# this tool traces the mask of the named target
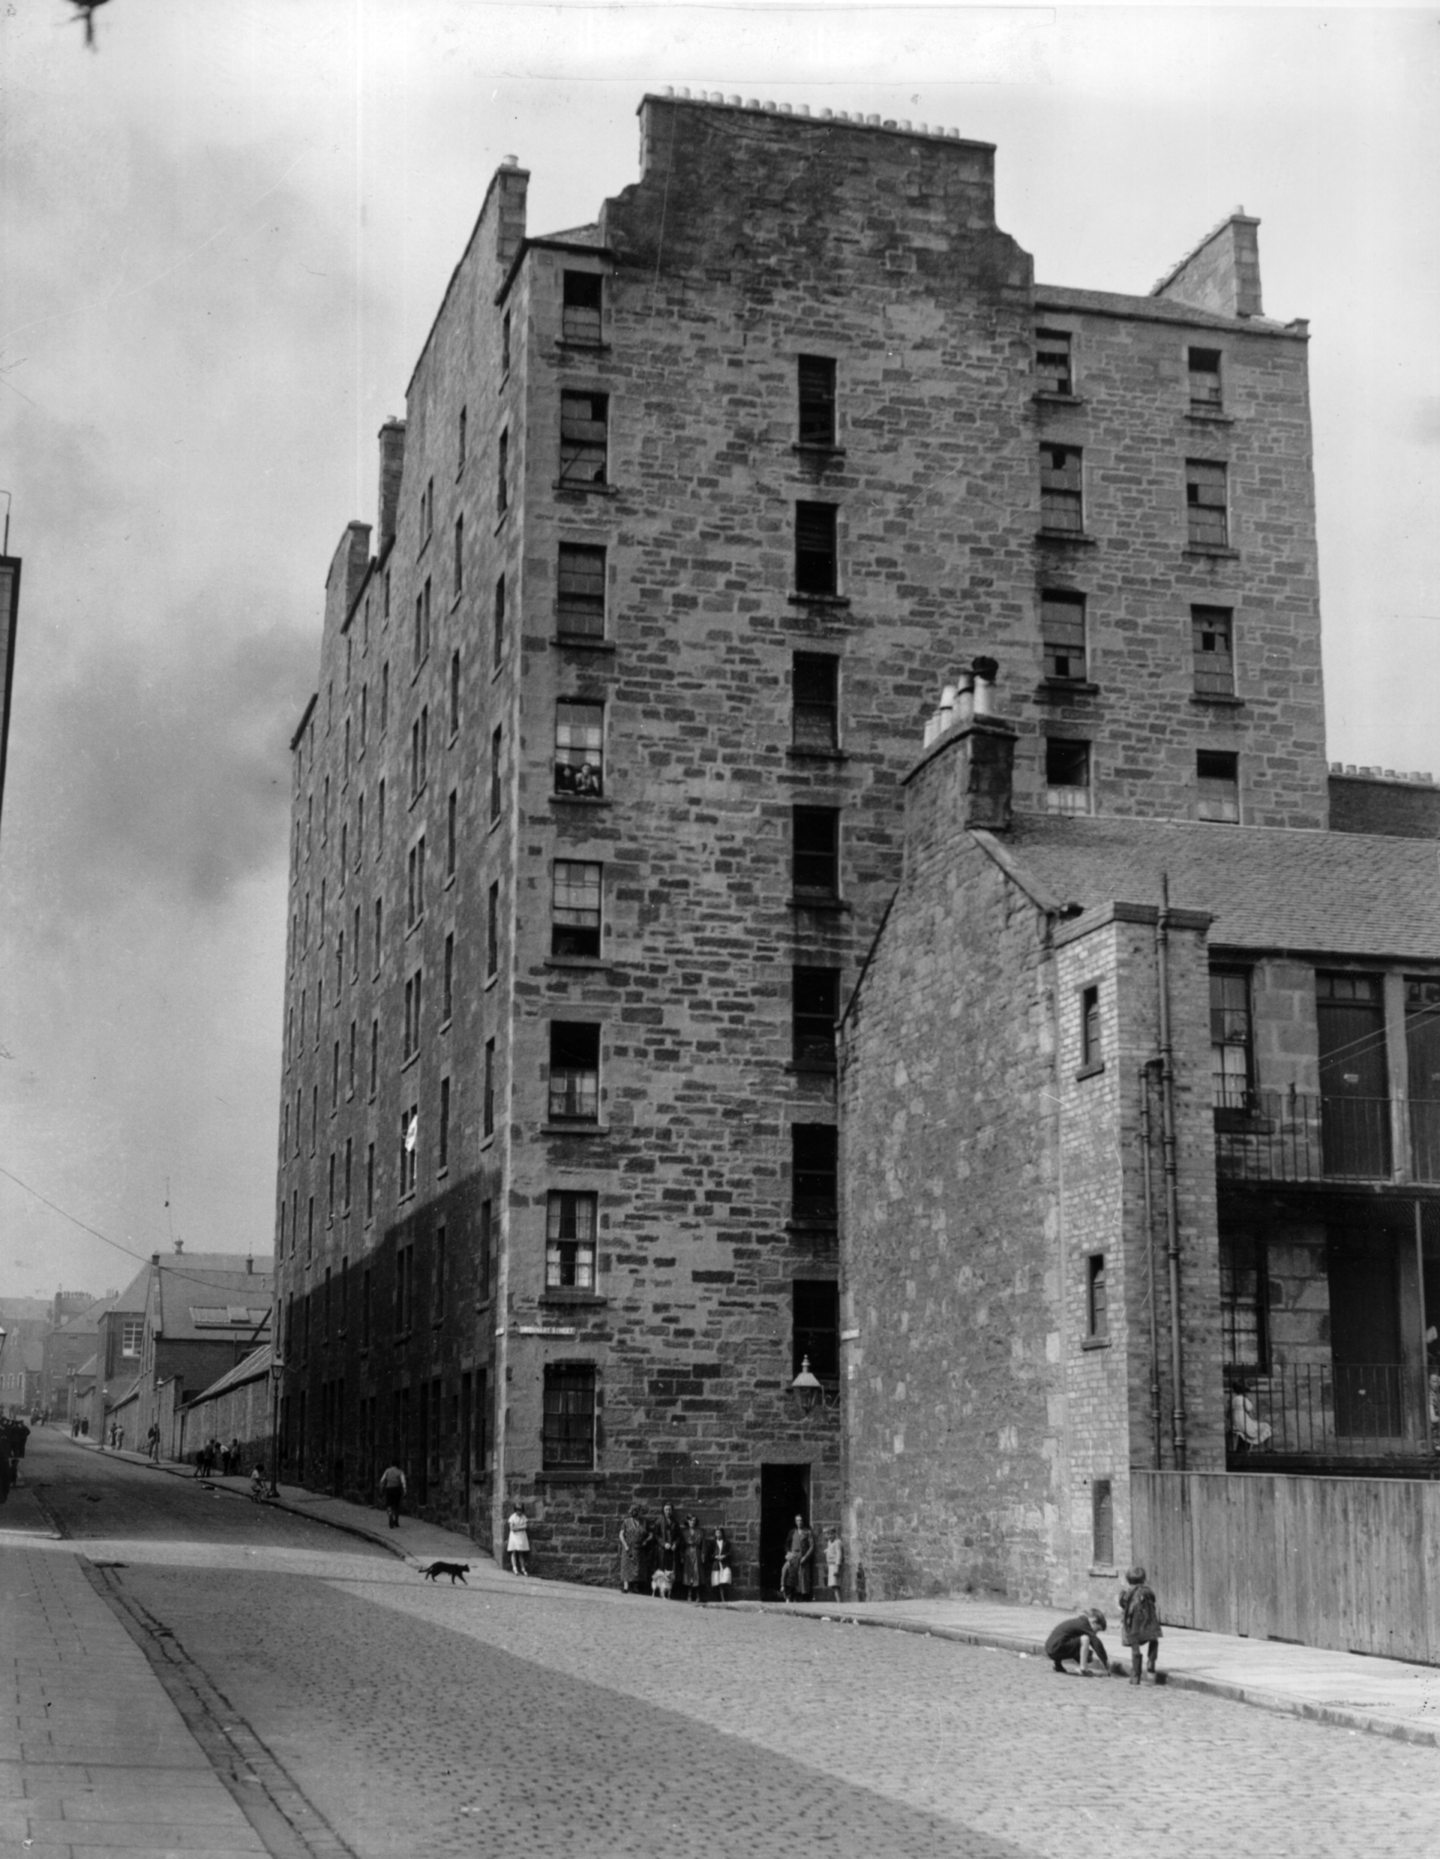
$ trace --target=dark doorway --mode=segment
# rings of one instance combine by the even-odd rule
[[[1424,1182],[1440,1182],[1440,980],[1406,978],[1405,987],[1405,1023],[1412,1148],[1411,1162],[1414,1179]],[[1427,1309],[1437,1308],[1430,1301],[1427,1288]]]
[[[1381,977],[1375,975],[1317,974],[1317,1015],[1323,1163],[1326,1176],[1383,1180],[1391,1175],[1391,1145],[1389,1087]]]
[[[460,1461],[462,1488],[461,1492],[463,1511],[467,1529],[470,1525],[473,1475],[473,1441],[474,1383],[472,1373],[462,1373],[459,1414],[460,1428]]]
[[[798,1514],[809,1521],[810,1468],[808,1464],[761,1464],[760,1557],[754,1580],[762,1598],[773,1599],[778,1595],[786,1538]]]
[[[1328,1234],[1327,1256],[1336,1435],[1379,1439],[1395,1437],[1402,1431],[1402,1379],[1398,1268],[1394,1238],[1388,1234],[1333,1227]]]

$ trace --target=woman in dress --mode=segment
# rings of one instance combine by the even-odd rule
[[[711,1547],[710,1580],[712,1592],[721,1602],[729,1602],[733,1580],[733,1560],[730,1539],[725,1525],[721,1524],[716,1529]]]
[[[674,1586],[680,1577],[681,1528],[673,1505],[667,1502],[662,1507],[661,1513],[652,1533],[657,1569],[662,1570],[671,1579],[665,1598],[673,1598]]]
[[[694,1514],[686,1517],[681,1535],[682,1557],[681,1579],[690,1601],[699,1602],[702,1598],[705,1575],[705,1535]]]
[[[512,1571],[520,1575],[528,1575],[528,1556],[530,1549],[528,1530],[528,1519],[523,1504],[517,1501],[508,1519],[508,1534],[506,1548]]]
[[[649,1533],[646,1527],[642,1508],[638,1503],[633,1505],[622,1521],[619,1533],[620,1555],[620,1584],[622,1593],[635,1592],[641,1585],[641,1561],[643,1549]]]

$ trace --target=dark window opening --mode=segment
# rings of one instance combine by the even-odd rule
[[[1086,603],[1084,594],[1048,589],[1041,597],[1042,646],[1045,677],[1056,680],[1083,681],[1087,678],[1086,640]]]
[[[1189,399],[1192,408],[1203,410],[1219,410],[1222,404],[1221,375],[1221,351],[1191,347],[1188,352]]]
[[[550,1029],[550,1048],[548,1114],[551,1122],[597,1122],[599,1113],[600,1027],[594,1024],[552,1022]]]
[[[1089,1255],[1087,1259],[1087,1277],[1086,1329],[1089,1339],[1098,1340],[1108,1338],[1108,1312],[1105,1258],[1103,1253]]]
[[[560,482],[564,485],[604,484],[607,480],[608,452],[608,395],[598,393],[562,391],[561,398]]]
[[[1191,607],[1194,666],[1194,690],[1199,695],[1233,695],[1235,690],[1233,647],[1233,614],[1230,608],[1196,605]]]
[[[794,1280],[792,1286],[792,1376],[800,1372],[803,1362],[808,1358],[811,1372],[824,1383],[837,1384],[839,1379],[839,1285],[833,1280]]]
[[[833,597],[837,591],[837,505],[800,502],[796,506],[795,529],[795,588],[798,593]]]
[[[1046,802],[1048,811],[1063,814],[1084,814],[1090,811],[1090,743],[1078,740],[1051,738],[1046,740]]]
[[[545,1282],[547,1289],[595,1290],[596,1277],[597,1195],[587,1192],[552,1191],[548,1196]]]
[[[796,1124],[792,1126],[792,1218],[798,1222],[834,1225],[838,1212],[837,1131],[834,1125]]]
[[[558,859],[554,865],[552,883],[552,924],[551,953],[556,956],[599,957],[601,944],[601,904],[602,866],[598,863]]]
[[[839,997],[839,971],[834,968],[798,967],[793,969],[792,1004],[793,1062],[800,1067],[833,1071],[836,1063],[836,1025]]]
[[[792,813],[792,877],[795,893],[832,899],[839,894],[839,809],[796,806]]]
[[[795,652],[792,666],[792,714],[793,742],[796,747],[832,751],[838,748],[838,683],[839,659],[830,655]]]
[[[1069,332],[1039,327],[1036,331],[1035,367],[1038,392],[1069,397],[1073,394],[1072,354],[1072,338]]]
[[[561,333],[564,340],[593,346],[601,344],[602,333],[603,277],[598,273],[567,270],[563,272]]]
[[[799,423],[799,440],[802,445],[834,447],[836,439],[836,363],[834,359],[803,355],[798,358]]]
[[[1196,814],[1198,819],[1237,824],[1240,818],[1238,754],[1234,752],[1200,750],[1196,760],[1197,786]]]
[[[1092,1485],[1092,1553],[1094,1566],[1109,1568],[1114,1566],[1114,1510],[1112,1484],[1110,1479],[1095,1479]]]
[[[543,1396],[542,1461],[545,1470],[588,1469],[594,1465],[596,1437],[596,1372],[593,1364],[551,1364],[546,1365]]]
[[[1101,1037],[1101,1017],[1098,985],[1089,985],[1080,992],[1080,1061],[1082,1070],[1099,1069],[1103,1061]]]
[[[602,547],[561,543],[558,556],[556,622],[559,633],[603,638],[605,628],[606,550]]]
[[[1082,454],[1079,447],[1047,443],[1041,446],[1041,526],[1045,530],[1078,534],[1084,532]]]
[[[1186,489],[1188,540],[1191,545],[1202,547],[1228,547],[1227,492],[1227,469],[1224,463],[1186,460]]]

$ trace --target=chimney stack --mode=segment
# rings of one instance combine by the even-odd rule
[[[999,668],[994,658],[978,657],[953,685],[944,686],[939,707],[926,723],[922,758],[907,777],[906,859],[916,838],[947,834],[956,828],[1006,831],[1011,823],[1014,753],[1017,734],[1015,727],[993,714],[994,687]]]
[[[406,433],[406,421],[391,417],[379,431],[380,469],[379,479],[377,556],[383,559],[395,538],[402,480]]]

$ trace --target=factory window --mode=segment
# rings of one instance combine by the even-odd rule
[[[837,1218],[838,1198],[837,1131],[834,1125],[796,1123],[791,1128],[792,1168],[791,1194],[792,1220],[802,1223],[832,1225]]]
[[[1043,530],[1062,533],[1081,534],[1084,528],[1082,450],[1075,446],[1047,443],[1041,445],[1041,526]]]
[[[1197,788],[1196,817],[1203,820],[1238,824],[1240,817],[1238,754],[1234,752],[1199,750],[1196,759]]]
[[[499,962],[499,880],[490,883],[487,896],[486,943],[486,978],[495,976],[498,972]]]
[[[1225,464],[1198,460],[1186,460],[1187,533],[1189,546],[1203,548],[1223,548],[1228,546],[1227,491],[1227,468]]]
[[[1046,803],[1048,812],[1065,814],[1085,814],[1091,810],[1091,771],[1090,744],[1085,741],[1048,737],[1045,745]]]
[[[600,1027],[596,1024],[557,1022],[550,1025],[548,1113],[550,1122],[597,1123],[599,1112]]]
[[[839,893],[839,810],[835,808],[798,806],[792,808],[792,880],[795,893],[810,898],[834,899]]]
[[[556,706],[554,789],[556,794],[600,797],[603,793],[603,735],[604,711],[603,704],[562,699]]]
[[[595,347],[600,344],[602,335],[603,278],[600,274],[586,271],[564,270],[563,275],[561,332],[563,340]]]
[[[836,441],[836,361],[831,358],[800,355],[797,364],[799,410],[799,443],[803,446],[834,448]]]
[[[834,1071],[836,1058],[836,1024],[839,996],[839,971],[834,968],[796,966],[792,971],[792,1058],[795,1065],[803,1069]]]
[[[561,543],[558,552],[556,621],[559,634],[602,638],[605,630],[605,600],[606,554],[604,547]]]
[[[823,1383],[839,1384],[839,1287],[835,1280],[797,1280],[792,1281],[792,1376],[800,1372],[803,1362],[808,1359],[811,1372]]]
[[[1086,1258],[1086,1333],[1089,1340],[1100,1341],[1108,1338],[1108,1315],[1105,1254],[1093,1253]]]
[[[1219,411],[1222,405],[1221,354],[1218,350],[1190,347],[1187,356],[1190,407],[1202,411]]]
[[[593,862],[556,859],[553,869],[551,954],[555,956],[598,957],[600,953],[601,927],[602,864]]]
[[[1079,1003],[1080,1031],[1079,1053],[1080,1061],[1078,1076],[1090,1075],[1103,1069],[1102,1027],[1099,990],[1098,985],[1088,985],[1081,990]]]
[[[596,1371],[593,1363],[549,1363],[544,1372],[542,1439],[542,1461],[544,1470],[580,1469],[591,1468],[595,1461],[596,1427]]]
[[[1086,602],[1084,594],[1060,590],[1045,590],[1041,596],[1042,646],[1045,677],[1053,680],[1083,682],[1087,676],[1086,635]]]
[[[1212,969],[1209,978],[1212,1099],[1218,1128],[1248,1111],[1254,1070],[1249,971],[1241,969]]]
[[[1038,393],[1069,397],[1074,393],[1072,365],[1072,337],[1069,332],[1046,328],[1036,328],[1035,368]]]
[[[838,682],[839,660],[832,655],[795,652],[792,665],[792,721],[793,743],[796,748],[834,752],[838,747]]]
[[[608,395],[585,391],[561,391],[560,484],[567,487],[605,484],[607,480],[608,426]]]
[[[590,1192],[552,1191],[548,1194],[545,1273],[545,1288],[594,1291],[596,1280],[597,1195]]]
[[[797,502],[795,509],[795,588],[798,593],[819,596],[834,596],[837,590],[837,506],[825,503]]]
[[[1233,647],[1233,611],[1229,608],[1193,604],[1191,608],[1194,666],[1194,693],[1202,696],[1233,695],[1235,691]]]

